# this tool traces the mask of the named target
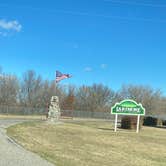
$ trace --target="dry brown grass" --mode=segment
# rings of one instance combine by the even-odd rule
[[[144,127],[140,133],[131,132],[127,130],[121,130],[115,134],[113,131],[113,127],[110,122],[96,121],[76,121],[70,122],[64,121],[66,122],[59,125],[50,125],[45,122],[31,122],[25,123],[10,127],[8,130],[8,134],[15,139],[15,140],[26,148],[38,154],[53,163],[57,166],[166,166],[166,130],[164,129],[152,128]]]
[[[42,120],[46,119],[46,116],[42,115],[13,115],[7,114],[9,115],[4,115],[0,114],[0,119],[25,119],[29,120],[27,119],[38,120]]]

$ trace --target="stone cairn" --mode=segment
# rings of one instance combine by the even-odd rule
[[[60,118],[61,113],[60,110],[59,104],[59,100],[58,96],[52,96],[48,112],[48,120],[52,122],[58,122]]]

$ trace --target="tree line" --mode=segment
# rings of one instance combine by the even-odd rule
[[[160,89],[154,89],[150,86],[138,85],[124,85],[117,91],[112,90],[111,88],[102,84],[94,84],[90,86],[84,85],[78,87],[74,85],[70,85],[66,86],[59,84],[55,86],[55,81],[45,80],[33,70],[29,70],[24,73],[20,79],[15,75],[5,73],[1,71],[0,74],[0,105],[13,106],[20,106],[38,108],[43,108],[47,106],[52,96],[58,96],[60,100],[60,105],[61,109],[67,110],[94,111],[106,112],[109,111],[110,113],[110,109],[115,103],[127,98],[132,99],[138,102],[143,104],[146,109],[146,114],[150,115],[153,114],[166,114],[166,98],[163,94]]]

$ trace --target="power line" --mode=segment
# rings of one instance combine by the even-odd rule
[[[131,2],[127,1],[123,1],[115,0],[117,1],[113,0],[104,0],[105,2],[109,2],[118,4],[129,5],[142,6],[151,7],[162,8],[166,8],[166,5],[158,4],[143,3],[133,2],[134,1]]]
[[[83,12],[73,11],[69,10],[65,10],[57,9],[53,10],[42,8],[27,6],[22,6],[14,5],[10,6],[6,4],[0,4],[0,8],[1,6],[6,7],[10,7],[24,9],[39,11],[43,12],[44,11],[50,14],[61,13],[65,14],[81,16],[98,17],[110,19],[118,19],[132,21],[137,21],[154,22],[161,22],[165,23],[166,21],[166,19],[157,19],[149,18],[137,17],[133,17],[117,16],[109,15],[93,13]]]

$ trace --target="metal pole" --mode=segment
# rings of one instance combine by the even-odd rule
[[[138,115],[137,120],[137,128],[136,132],[139,133],[139,129],[140,119],[140,115]]]
[[[114,130],[116,133],[117,129],[117,124],[118,118],[118,114],[115,114],[115,128]]]

